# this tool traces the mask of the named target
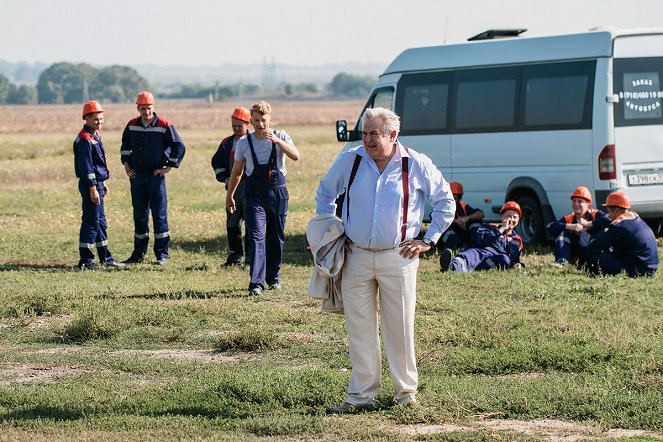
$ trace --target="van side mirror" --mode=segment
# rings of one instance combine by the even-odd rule
[[[347,122],[344,120],[338,120],[336,123],[336,129],[337,141],[348,141]]]

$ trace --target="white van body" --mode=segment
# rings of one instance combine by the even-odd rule
[[[594,196],[593,206],[600,208],[609,192],[621,190],[628,194],[634,210],[659,230],[663,216],[663,29],[601,30],[579,34],[532,38],[499,39],[405,50],[395,59],[378,79],[364,107],[382,106],[392,109],[401,116],[401,143],[429,156],[448,180],[462,182],[464,189],[463,201],[485,213],[487,221],[497,221],[499,208],[507,200],[518,200],[524,212],[518,231],[526,242],[545,239],[544,224],[571,212],[570,195],[579,184],[588,187]],[[359,122],[349,131],[344,121],[337,123],[338,140],[346,141],[343,150],[362,143]]]

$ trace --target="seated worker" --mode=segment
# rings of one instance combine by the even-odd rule
[[[522,214],[519,204],[513,201],[508,201],[502,207],[500,211],[501,224],[497,226],[486,224],[479,227],[476,233],[477,238],[476,247],[470,248],[458,254],[452,260],[452,253],[450,249],[443,250],[440,257],[441,271],[445,272],[452,269],[458,272],[470,272],[476,270],[486,270],[494,268],[505,269],[521,266],[520,255],[522,248],[522,239],[516,234],[514,230]]]
[[[606,204],[608,216],[611,222],[607,229],[596,236],[589,244],[586,250],[587,269],[591,277],[601,274],[616,275],[625,270],[630,277],[645,276],[654,277],[659,263],[656,240],[655,235],[646,223],[634,212],[630,210],[630,202],[627,195],[622,192],[613,192],[607,196]]]
[[[449,229],[443,235],[438,245],[440,250],[449,249],[458,249],[472,246],[476,239],[476,231],[480,225],[485,215],[481,210],[473,208],[466,203],[462,201],[463,191],[463,187],[461,183],[454,181],[449,183],[456,205],[455,217]]]
[[[573,213],[564,216],[558,220],[551,222],[546,227],[548,234],[555,238],[555,248],[554,252],[555,260],[553,265],[560,267],[569,263],[574,263],[581,267],[585,261],[585,250],[590,240],[596,233],[600,232],[610,224],[610,220],[605,212],[588,208],[592,203],[591,193],[585,186],[578,186],[571,195]]]

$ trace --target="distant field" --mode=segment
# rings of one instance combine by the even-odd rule
[[[47,132],[74,132],[82,126],[81,115],[82,105],[40,105],[14,106],[0,105],[0,133]],[[281,126],[334,124],[338,119],[356,120],[363,102],[359,100],[329,100],[327,101],[278,101],[270,102],[273,108],[275,124]],[[222,102],[212,104],[201,101],[185,100],[157,101],[156,112],[172,122],[179,129],[194,129],[227,128],[229,124],[229,117],[235,107],[239,105],[250,107],[254,101],[250,100],[242,100]],[[129,119],[137,116],[136,106],[132,104],[112,104],[102,103],[105,109],[105,130],[123,129]]]
[[[274,103],[276,124],[290,133],[302,154],[301,162],[287,162],[290,200],[282,291],[247,298],[248,272],[221,267],[227,255],[223,188],[215,180],[209,162],[221,137],[229,134],[227,118],[232,106],[165,105],[162,112],[177,125],[188,147],[182,167],[168,175],[170,230],[172,234],[171,260],[165,268],[146,263],[119,272],[76,272],[80,201],[73,172],[72,141],[81,124],[78,106],[0,108],[0,179],[0,441],[142,441],[146,440],[339,441],[575,442],[600,440],[659,441],[663,440],[663,279],[589,278],[575,268],[551,269],[552,254],[548,246],[524,250],[525,271],[440,274],[435,253],[420,260],[416,323],[417,358],[420,371],[420,406],[409,409],[391,404],[391,383],[385,364],[378,412],[349,417],[325,416],[323,409],[344,400],[350,369],[343,317],[318,313],[318,304],[305,296],[313,261],[305,248],[305,227],[314,212],[314,189],[342,145],[335,141],[333,122],[339,118],[353,119],[360,103]],[[112,176],[107,204],[110,249],[120,260],[130,255],[133,234],[129,185],[119,163],[120,130],[135,111],[128,106],[108,106],[107,128],[103,135]]]

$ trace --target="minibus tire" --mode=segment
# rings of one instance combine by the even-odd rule
[[[536,198],[529,195],[524,195],[516,198],[516,200],[520,206],[523,214],[519,223],[516,227],[516,231],[521,237],[524,244],[532,244],[545,242],[545,230],[541,206]]]

